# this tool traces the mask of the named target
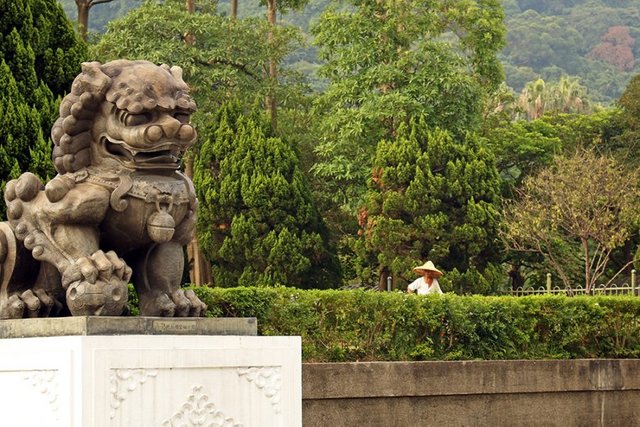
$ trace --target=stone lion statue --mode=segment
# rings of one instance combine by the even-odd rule
[[[179,67],[158,66],[149,62],[120,60],[102,64],[97,62],[85,63],[60,107],[60,116],[52,127],[53,159],[58,175],[44,186],[34,174],[26,173],[7,184],[4,195],[9,221],[0,223],[0,318],[38,317],[72,315],[121,315],[127,310],[128,284],[131,278],[139,296],[141,316],[202,316],[206,308],[192,291],[184,291],[180,286],[184,264],[183,248],[193,237],[197,201],[192,182],[178,170],[181,156],[196,139],[196,132],[190,123],[190,116],[196,109]]]

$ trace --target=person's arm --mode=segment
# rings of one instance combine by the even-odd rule
[[[416,281],[415,281],[408,285],[407,289],[407,293],[415,293],[416,291]]]

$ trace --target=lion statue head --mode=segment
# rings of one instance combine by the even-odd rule
[[[196,139],[196,131],[190,123],[190,116],[196,109],[196,104],[188,94],[188,88],[182,77],[181,67],[158,66],[148,61],[117,60],[104,64],[97,62],[82,63],[82,71],[73,82],[70,93],[61,101],[60,116],[52,128],[52,138],[54,142],[53,159],[58,174],[78,171],[89,166],[124,168],[132,170],[165,169],[178,170],[181,156]]]

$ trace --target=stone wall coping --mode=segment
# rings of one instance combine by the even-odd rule
[[[44,318],[0,320],[0,338],[24,338],[79,335],[83,336],[96,335],[226,335],[253,336],[257,335],[257,318],[180,318],[142,317],[77,316],[77,317]]]
[[[640,359],[579,359],[575,360],[531,360],[380,362],[332,363],[303,363],[303,399],[326,399],[419,396],[444,396],[482,394],[536,393],[583,391],[603,391],[640,390]]]

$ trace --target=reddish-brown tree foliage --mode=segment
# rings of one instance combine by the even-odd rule
[[[588,56],[596,58],[611,64],[621,71],[628,71],[633,69],[635,60],[632,48],[636,40],[631,36],[629,27],[625,26],[613,26],[608,29],[607,33],[601,37],[601,42],[592,49]]]

